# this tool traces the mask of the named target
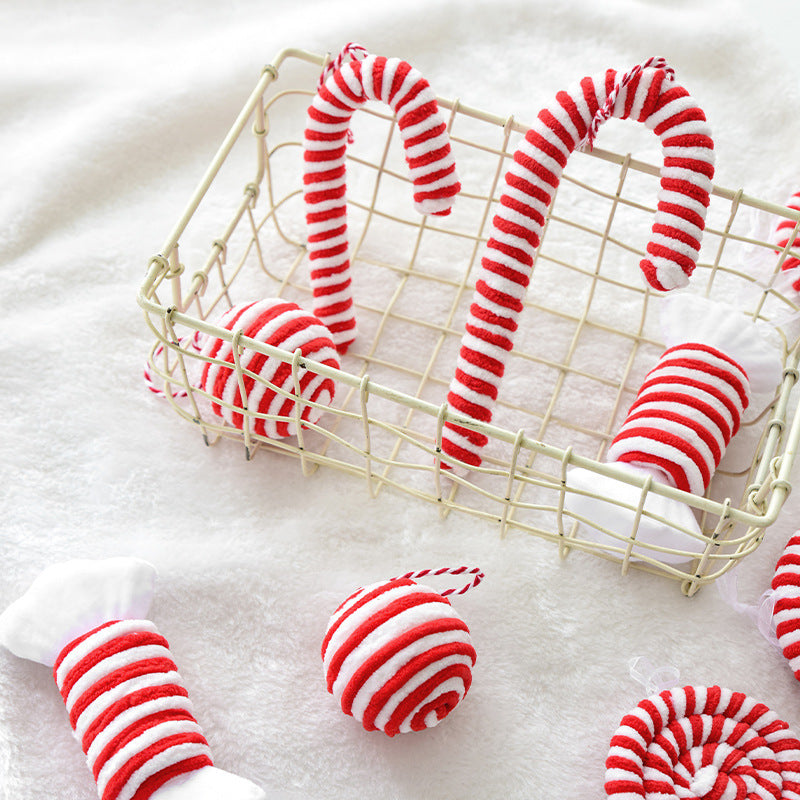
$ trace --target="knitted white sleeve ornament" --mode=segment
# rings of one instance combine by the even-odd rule
[[[635,709],[624,717],[611,740],[606,765],[605,791],[608,797],[617,800],[700,798],[707,800],[741,800],[756,798],[775,800],[800,800],[800,742],[787,724],[765,705],[740,692],[714,686],[685,686],[667,690],[641,701]]]
[[[354,340],[356,324],[353,309],[348,248],[346,200],[346,153],[350,120],[356,108],[369,100],[382,101],[396,114],[414,189],[414,206],[422,214],[446,215],[450,212],[454,198],[460,189],[447,130],[432,89],[420,73],[405,61],[368,54],[362,47],[351,44],[346,46],[328,74],[323,73],[318,90],[308,111],[304,140],[305,186],[304,195],[308,233],[308,251],[311,264],[310,280],[314,298],[314,312],[329,328],[340,353],[345,353]],[[357,60],[344,61],[350,56]]]
[[[664,156],[657,210],[641,268],[650,286],[663,291],[686,285],[695,265],[700,246],[713,175],[713,143],[705,115],[660,59],[651,59],[622,76],[611,69],[595,77],[586,77],[568,91],[558,93],[554,106],[543,110],[514,155],[482,263],[454,374],[447,397],[448,408],[477,421],[489,423],[523,306],[522,301],[530,280],[534,256],[540,244],[546,214],[570,154],[585,142],[590,143],[601,121],[611,117],[641,121],[660,137]],[[472,467],[479,466],[487,436],[447,421],[442,445],[443,453]]]
[[[732,306],[692,295],[678,294],[663,299],[661,322],[666,348],[655,367],[648,373],[626,418],[607,451],[607,460],[628,473],[703,496],[729,442],[736,433],[745,410],[755,398],[754,406],[763,406],[779,382],[782,367],[777,346],[762,325],[757,325]],[[588,534],[600,540],[603,527],[622,536],[631,535],[641,493],[639,488],[582,468],[569,470],[567,487],[589,493],[585,495],[567,491],[564,509],[584,518]],[[643,509],[667,522],[642,514],[635,539],[643,545],[654,545],[682,551],[676,554],[659,552],[659,561],[684,562],[706,548],[692,510],[682,502],[649,493]],[[688,531],[676,530],[669,522]],[[599,498],[625,504],[620,506]]]
[[[257,381],[247,374],[243,374],[244,398],[234,366],[236,355],[233,343],[216,337],[206,336],[200,354],[213,360],[204,364],[198,387],[212,396],[212,410],[219,417],[240,430],[244,427],[244,407],[252,414],[277,416],[281,419],[250,416],[251,432],[273,439],[297,435],[295,417],[296,392],[291,364],[245,347],[239,357],[242,370],[254,373],[271,386]],[[267,299],[234,306],[223,314],[218,325],[260,342],[292,353],[299,349],[303,357],[334,368],[339,368],[338,356],[329,331],[317,318],[294,303],[279,299]],[[298,370],[299,394],[303,399],[319,406],[305,405],[300,416],[303,423],[316,423],[333,400],[335,393],[335,381],[303,367]],[[283,389],[287,396],[276,389]]]
[[[778,248],[777,253],[788,247],[792,250],[800,250],[800,233],[796,233],[797,223],[789,219],[782,218],[778,223],[772,235],[771,242]],[[800,265],[800,258],[793,256],[787,256],[781,266],[782,271],[788,271],[793,270]],[[800,191],[796,191],[789,199],[786,204],[787,208],[800,212]],[[796,291],[800,291],[800,277],[794,277],[792,285]],[[798,273],[792,273],[793,277]]]
[[[469,690],[476,656],[467,626],[445,596],[456,592],[452,589],[439,593],[412,580],[426,575],[467,574],[475,577],[457,593],[462,593],[479,584],[484,575],[478,570],[461,567],[456,569],[425,570],[367,586],[356,591],[342,603],[330,618],[321,649],[327,689],[334,696],[344,712],[361,722],[366,730],[381,730],[389,736],[434,727],[456,707]]]
[[[97,561],[76,560],[54,565],[43,571],[24,595],[0,615],[0,643],[17,656],[52,667],[56,684],[65,702],[69,720],[93,774],[101,800],[262,800],[266,794],[252,782],[212,766],[210,749],[193,715],[192,705],[165,640],[146,617],[154,591],[155,569],[148,563],[129,557]]]

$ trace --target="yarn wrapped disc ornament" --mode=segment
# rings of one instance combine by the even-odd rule
[[[800,681],[800,532],[796,532],[789,540],[776,565],[776,569],[771,583],[773,606],[772,618],[778,643],[796,678]]]
[[[327,688],[345,713],[360,721],[367,731],[379,730],[390,736],[434,727],[450,714],[466,695],[470,687],[476,655],[467,626],[445,595],[464,592],[480,583],[484,575],[478,570],[461,567],[456,569],[427,570],[368,585],[351,594],[330,617],[321,650]],[[440,593],[412,579],[418,577],[443,574],[471,575],[471,581],[458,591],[450,589]]]
[[[245,425],[244,407],[250,412],[250,427],[252,432],[273,439],[297,435],[297,426],[294,419],[297,393],[291,364],[246,347],[238,357],[243,374],[244,400],[235,365],[237,356],[233,342],[208,336],[200,353],[205,358],[214,360],[205,362],[198,387],[211,396],[213,413],[241,431]],[[300,351],[301,356],[333,368],[339,369],[338,356],[329,331],[314,315],[292,302],[272,298],[235,305],[222,315],[219,326],[273,347],[292,353]],[[305,401],[316,405],[305,404],[300,415],[302,423],[315,424],[335,397],[335,381],[302,366],[298,371],[299,396]],[[246,372],[257,374],[258,381]]]
[[[742,693],[715,686],[686,686],[673,688],[647,698],[623,718],[611,741],[606,764],[605,789],[607,796],[616,800],[669,800],[673,798],[705,800],[800,800],[800,742],[787,724],[765,705]]]

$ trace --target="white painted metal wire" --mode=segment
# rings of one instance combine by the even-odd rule
[[[657,196],[658,168],[600,148],[571,158],[553,204],[522,317],[532,324],[520,327],[492,425],[480,425],[447,412],[444,404],[481,255],[508,161],[528,125],[442,98],[457,162],[471,165],[451,217],[420,218],[410,210],[411,193],[394,120],[385,109],[366,106],[354,116],[355,141],[348,149],[349,232],[359,338],[336,371],[215,326],[213,321],[235,302],[281,296],[310,308],[302,187],[302,138],[305,115],[324,57],[287,49],[266,69],[160,253],[151,259],[138,299],[154,337],[148,371],[173,410],[194,426],[209,446],[224,438],[240,441],[248,458],[296,456],[305,476],[322,466],[363,478],[371,495],[399,490],[446,513],[469,513],[496,525],[500,533],[531,534],[553,541],[562,557],[574,548],[674,579],[690,595],[754,550],[784,504],[800,432],[800,417],[793,417],[800,351],[797,340],[782,332],[784,373],[772,406],[740,431],[736,457],[726,457],[703,498],[623,475],[602,458],[645,374],[662,350],[653,318],[654,296],[639,277],[637,265],[646,240],[627,241],[617,231],[632,226],[647,232]],[[193,344],[196,332],[218,336],[292,364],[295,377],[302,366],[332,377],[337,383],[337,398],[329,411],[293,439],[270,440],[223,424],[194,380],[203,359]],[[795,297],[779,290],[780,267],[789,250],[777,254],[765,237],[752,234],[754,214],[799,220],[797,213],[739,192],[715,187],[692,291],[732,299],[752,317],[778,323],[799,311]],[[583,536],[583,526],[563,509],[571,464],[636,485],[640,500],[629,532],[597,542]],[[707,540],[701,557],[677,566],[663,551],[638,545],[638,558],[631,557],[644,501],[649,491],[679,499],[695,510]],[[483,465],[460,478],[440,470],[439,447],[445,418],[485,431],[490,439]],[[742,267],[742,251],[768,267],[755,274]],[[591,398],[586,415],[576,419],[574,409],[579,398]],[[418,312],[420,292],[427,298],[424,319]],[[603,358],[610,349],[622,358]]]

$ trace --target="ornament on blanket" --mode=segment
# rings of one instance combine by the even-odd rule
[[[570,154],[585,143],[590,145],[597,125],[609,116],[642,122],[660,137],[664,156],[657,210],[641,268],[648,283],[662,292],[686,285],[696,265],[713,178],[713,140],[704,114],[661,59],[652,59],[622,76],[613,70],[585,79],[569,90],[557,93],[553,107],[542,110],[512,159],[477,281],[456,367],[447,398],[448,408],[479,422],[490,422],[508,357],[512,348],[523,298],[531,277],[533,260],[541,240],[547,212]],[[479,467],[487,436],[447,420],[442,445],[443,453],[472,467]]]
[[[347,231],[346,188],[346,150],[350,121],[355,109],[369,99],[384,102],[396,114],[414,189],[415,209],[423,214],[445,215],[450,212],[454,199],[460,188],[445,122],[429,84],[417,70],[405,61],[368,54],[363,48],[350,43],[323,74],[316,96],[308,110],[304,140],[304,195],[308,233],[308,249],[311,266],[310,280],[314,298],[314,312],[330,329],[339,352],[345,353],[354,340],[356,327],[351,286]]]
[[[784,800],[800,800],[800,742],[787,724],[765,705],[740,692],[714,686],[685,686],[667,690],[641,701],[637,707],[623,718],[611,741],[606,763],[605,790],[608,797],[623,800],[638,798],[702,798],[708,800],[724,800],[728,798],[780,798]]]
[[[800,681],[800,532],[796,532],[789,540],[777,563],[775,573],[771,583],[773,598],[773,620],[778,643],[796,678]]]
[[[652,480],[689,493],[703,495],[748,406],[763,407],[780,381],[781,365],[778,348],[765,329],[729,305],[688,294],[677,294],[663,299],[661,322],[666,348],[655,367],[646,376],[624,422],[607,451],[607,460],[629,475]],[[583,518],[591,534],[602,534],[602,527],[622,536],[632,535],[641,495],[639,487],[585,469],[575,468],[568,471],[567,486],[564,509]],[[683,562],[704,551],[706,544],[691,508],[681,501],[648,492],[636,534],[637,543],[680,551],[657,553],[663,562]]]
[[[291,364],[247,348],[239,357],[242,371],[254,372],[265,384],[246,374],[241,375],[245,394],[245,403],[234,366],[236,358],[234,344],[215,337],[207,337],[200,355],[223,363],[205,362],[198,387],[215,398],[212,407],[214,413],[238,429],[243,429],[245,416],[240,412],[246,407],[250,414],[276,415],[289,419],[272,419],[250,416],[251,429],[254,433],[273,439],[288,437],[297,434],[297,427],[292,417],[295,413],[296,395]],[[231,331],[236,331],[261,343],[293,353],[299,350],[302,356],[335,369],[339,368],[338,356],[329,330],[313,315],[294,303],[279,299],[266,299],[259,301],[236,305],[224,313],[218,324]],[[301,366],[298,370],[299,394],[302,399],[320,406],[305,405],[300,416],[303,423],[315,424],[333,400],[335,393],[335,381]],[[281,388],[288,396],[276,390]]]
[[[791,219],[781,218],[773,232],[771,242],[778,248],[777,253],[788,247],[795,250],[800,249],[800,235],[797,231],[797,223]],[[788,271],[800,266],[800,258],[793,256],[787,256],[781,266],[782,271]],[[800,191],[796,191],[789,199],[786,204],[789,209],[800,212]],[[797,277],[791,284],[796,291],[800,291],[800,277]]]
[[[359,589],[344,601],[331,617],[323,640],[321,652],[328,691],[334,696],[344,712],[361,722],[366,730],[381,730],[389,736],[434,727],[452,711],[469,691],[476,656],[466,624],[447,599],[448,594],[461,594],[480,583],[484,575],[479,569],[457,568],[414,572]],[[443,575],[472,575],[471,581],[458,591],[450,589],[440,593],[416,582],[414,578]]]
[[[166,642],[146,616],[154,593],[155,570],[149,563],[131,558],[114,558],[100,561],[76,560],[53,565],[42,572],[24,595],[0,615],[0,643],[17,656],[52,667],[56,684],[63,698],[73,731],[87,758],[102,800],[263,800],[265,793],[251,782],[213,766],[209,746],[193,715],[192,705]]]

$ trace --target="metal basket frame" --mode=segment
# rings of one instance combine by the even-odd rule
[[[303,118],[296,119],[293,137],[273,143],[271,131],[285,101],[291,108],[307,102],[315,89],[280,88],[279,76],[287,65],[307,65],[309,79],[331,58],[288,48],[266,67],[161,250],[151,258],[137,299],[155,339],[150,352],[150,371],[175,413],[198,427],[206,444],[229,438],[241,442],[248,460],[261,450],[297,457],[306,477],[322,465],[363,477],[373,498],[387,487],[435,504],[446,517],[453,509],[497,524],[501,536],[513,530],[554,542],[562,558],[575,548],[618,563],[625,574],[631,567],[677,580],[687,596],[719,577],[758,546],[767,528],[776,520],[791,489],[790,475],[800,437],[800,413],[794,412],[800,342],[782,334],[784,371],[772,405],[749,425],[754,450],[747,469],[720,470],[703,498],[646,479],[641,480],[601,460],[616,423],[637,390],[634,365],[661,345],[647,327],[654,291],[605,273],[608,248],[633,258],[642,251],[613,235],[615,216],[624,213],[652,214],[653,209],[626,192],[635,175],[657,181],[658,167],[598,147],[580,157],[613,166],[618,175],[616,189],[593,186],[566,168],[563,180],[572,191],[608,208],[604,223],[587,223],[554,200],[534,269],[534,286],[538,270],[562,270],[585,283],[586,296],[578,312],[548,307],[541,298],[528,297],[526,316],[545,315],[575,327],[570,344],[559,360],[521,348],[512,354],[528,367],[555,371],[553,391],[535,411],[514,400],[504,405],[506,419],[518,414],[537,424],[520,427],[475,422],[447,409],[443,376],[435,373],[439,357],[460,340],[459,310],[469,298],[508,159],[513,155],[512,138],[530,127],[511,116],[505,118],[441,97],[454,148],[463,147],[487,159],[486,182],[480,191],[465,186],[467,201],[479,209],[471,230],[438,219],[414,218],[382,207],[386,183],[409,182],[388,156],[397,137],[392,115],[368,105],[357,112],[387,129],[374,158],[360,153],[357,142],[348,149],[348,168],[368,174],[366,199],[348,196],[349,207],[361,215],[361,233],[350,245],[354,274],[361,263],[389,271],[397,285],[380,304],[357,299],[356,312],[374,317],[372,342],[358,343],[337,370],[216,326],[211,320],[233,304],[253,297],[235,297],[242,276],[255,265],[266,295],[310,300],[301,217],[290,231],[281,216],[292,203],[301,209],[302,185],[284,191],[277,187],[272,161],[296,150],[299,178]],[[237,430],[210,413],[210,397],[190,379],[203,357],[187,343],[195,331],[232,342],[235,370],[244,396],[244,376],[260,379],[242,368],[241,355],[248,348],[291,365],[295,391],[299,393],[299,369],[310,369],[337,382],[336,402],[315,425],[299,425],[305,401],[295,402],[293,414],[299,434],[292,439],[270,440],[253,433],[249,424]],[[789,245],[778,254],[766,239],[741,230],[743,209],[793,220],[800,233],[800,213],[750,195],[714,186],[711,215],[695,277],[705,294],[736,281],[749,292],[748,314],[758,320],[797,314],[797,300],[776,288]],[[583,537],[581,522],[564,509],[571,465],[635,486],[639,493],[629,534],[610,532],[602,542]],[[704,531],[703,554],[684,564],[671,563],[669,548],[643,547],[635,537],[650,492],[672,498],[694,509]],[[214,235],[201,230],[207,254],[193,271],[187,267],[183,238],[190,224],[209,225],[203,204],[237,145],[241,146],[249,122],[256,144],[255,174],[248,172],[243,194]],[[442,426],[449,420],[486,434],[492,444],[481,467],[464,474],[441,469]],[[573,378],[595,385],[615,396],[604,422],[593,427],[558,417],[557,406],[566,380]],[[597,374],[573,364],[583,334],[589,330],[597,336],[623,336],[631,352],[618,377]],[[452,293],[441,319],[415,319],[396,305],[409,281],[418,279]],[[593,295],[607,289],[631,292],[641,317],[626,332],[590,316]],[[430,335],[435,343],[420,353],[418,364],[394,363],[379,352],[386,327],[400,324]],[[597,261],[588,267],[548,252],[548,232],[555,226],[596,241]],[[420,251],[431,236],[457,244],[469,253],[459,275],[419,267]],[[411,251],[404,263],[393,251],[377,257],[363,244],[371,226],[381,224],[403,232]],[[767,278],[757,279],[727,259],[733,243],[770,256],[773,262]],[[595,450],[545,440],[555,422]],[[494,145],[461,132],[473,122],[497,133]],[[265,261],[265,253],[281,249],[283,275]],[[370,378],[370,369],[398,377],[398,385]],[[410,380],[416,382],[415,392],[402,388]],[[245,408],[245,419],[259,415]],[[439,393],[440,402],[424,399]]]

